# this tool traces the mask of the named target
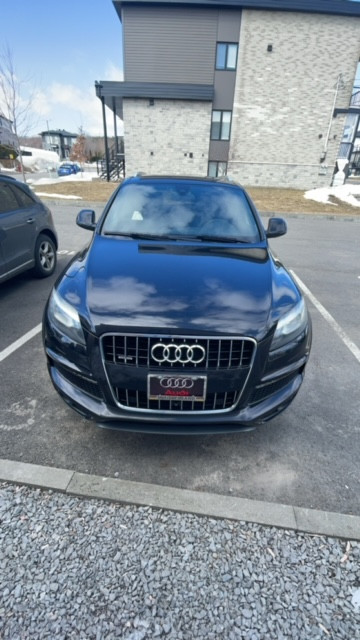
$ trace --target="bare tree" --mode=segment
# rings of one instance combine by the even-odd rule
[[[25,86],[27,80],[22,80],[17,76],[12,52],[7,44],[0,52],[0,105],[5,117],[12,122],[13,130],[17,144],[17,150],[24,182],[26,181],[22,158],[20,143],[20,138],[27,135],[32,124],[31,119],[31,106],[33,95],[25,97]]]

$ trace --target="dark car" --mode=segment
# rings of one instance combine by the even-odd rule
[[[60,177],[78,173],[82,171],[81,167],[76,163],[71,162],[67,162],[60,165],[57,172]]]
[[[123,182],[113,195],[97,224],[93,210],[83,210],[78,214],[77,225],[94,232],[90,245],[75,258],[52,290],[44,315],[43,335],[50,377],[57,391],[72,408],[103,426],[143,432],[192,433],[230,432],[245,429],[275,417],[290,404],[300,388],[311,345],[311,323],[303,297],[290,275],[268,247],[268,238],[286,233],[286,222],[278,218],[270,218],[266,233],[253,203],[243,188],[228,180],[149,176],[138,175]]]
[[[58,245],[57,236],[53,221],[51,212],[31,190],[27,185],[10,177],[0,174],[0,283],[28,269],[32,269],[37,277],[43,277],[50,276],[55,270],[57,259],[56,253]]]

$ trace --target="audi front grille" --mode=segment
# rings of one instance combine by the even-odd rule
[[[227,338],[178,336],[170,338],[161,336],[113,334],[115,335],[105,335],[102,339],[103,356],[106,363],[136,367],[170,369],[191,369],[200,368],[204,370],[222,370],[237,369],[250,366],[252,361],[255,345],[253,340],[245,338]]]
[[[101,350],[107,378],[113,397],[117,405],[124,409],[141,411],[187,413],[222,412],[230,411],[237,405],[249,375],[255,355],[256,343],[254,339],[241,337],[181,336],[118,334],[108,334],[101,337]],[[148,375],[162,374],[170,370],[174,376],[186,373],[190,376],[200,374],[207,377],[212,388],[208,389],[204,398],[187,400],[178,398],[170,399],[150,399],[146,390]],[[131,367],[140,370],[133,376],[129,368],[127,377],[123,367]],[[217,372],[223,371],[219,389],[216,380]]]

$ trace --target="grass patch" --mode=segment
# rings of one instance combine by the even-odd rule
[[[294,213],[312,214],[347,215],[355,216],[360,215],[360,209],[347,204],[333,198],[333,204],[325,204],[305,199],[303,190],[259,187],[248,187],[247,189],[255,203],[259,211],[263,213],[275,213],[279,214]],[[35,191],[44,193],[64,195],[71,195],[80,196],[83,200],[92,202],[106,202],[120,183],[115,182],[95,181],[89,182],[85,182],[78,181],[47,185],[41,185],[34,187]]]

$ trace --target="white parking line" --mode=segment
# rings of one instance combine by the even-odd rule
[[[41,323],[35,327],[2,351],[0,353],[0,362],[2,361],[36,335],[41,332],[42,325]]]
[[[360,350],[357,346],[349,337],[341,327],[331,315],[312,293],[295,273],[293,270],[289,270],[300,288],[303,292],[309,299],[319,312],[330,325],[350,351],[353,355],[358,361],[360,364]]]

